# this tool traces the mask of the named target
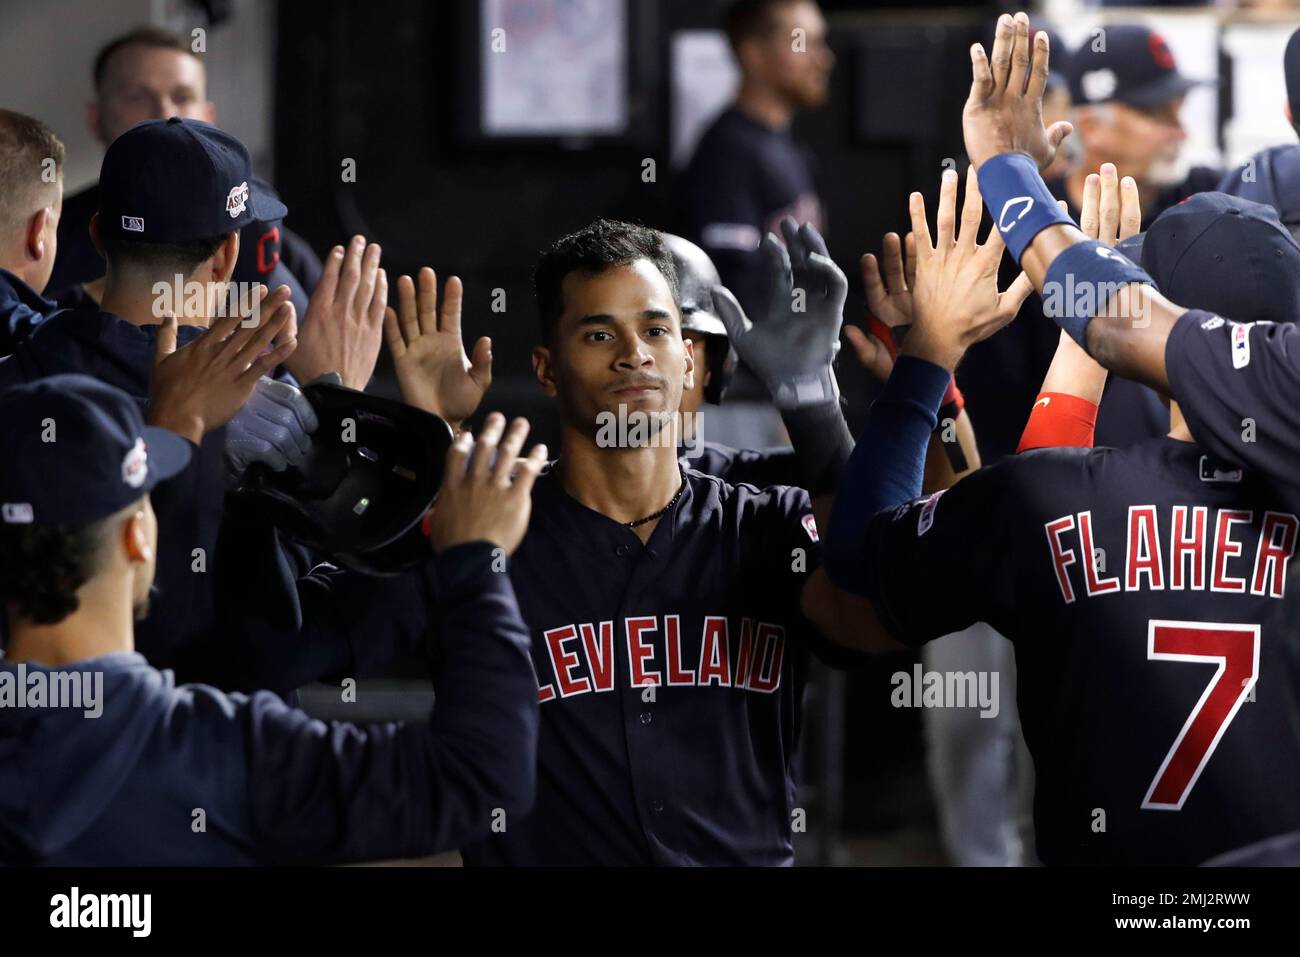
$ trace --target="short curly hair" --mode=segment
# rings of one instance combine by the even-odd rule
[[[615,220],[599,219],[582,229],[557,239],[543,254],[534,272],[534,283],[544,342],[551,343],[563,309],[562,284],[565,277],[574,271],[597,275],[615,267],[624,266],[641,259],[649,260],[667,280],[674,304],[680,306],[678,282],[673,259],[661,233],[648,227]]]
[[[103,551],[115,515],[78,527],[0,524],[0,599],[19,619],[37,624],[56,624],[78,609],[79,601],[76,593],[99,570]]]

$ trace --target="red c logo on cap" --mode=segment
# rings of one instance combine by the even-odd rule
[[[1175,70],[1175,60],[1164,38],[1159,34],[1152,32],[1149,36],[1148,41],[1151,54],[1155,63],[1164,70]]]
[[[256,268],[259,273],[264,275],[270,272],[280,261],[280,235],[277,227],[273,227],[259,238],[256,247]],[[268,256],[268,246],[270,251]]]

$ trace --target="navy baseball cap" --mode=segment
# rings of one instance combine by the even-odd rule
[[[1266,321],[1293,322],[1300,318],[1300,247],[1271,207],[1218,192],[1202,192],[1163,212],[1146,232],[1140,245],[1141,265],[1151,275],[1161,293],[1180,306],[1211,311],[1240,322]],[[1118,248],[1133,258],[1122,242]]]
[[[1272,207],[1276,211],[1281,222],[1291,230],[1293,235],[1300,229],[1300,145],[1291,144],[1268,148],[1254,155],[1248,161],[1227,173],[1217,188],[1221,192]]]
[[[1102,26],[1069,56],[1066,64],[1072,100],[1077,105],[1119,101],[1135,107],[1153,106],[1176,98],[1204,82],[1191,79],[1179,72],[1173,56],[1163,36],[1144,26],[1129,24]]]
[[[6,464],[0,470],[0,522],[10,525],[81,527],[134,503],[159,482],[180,472],[190,460],[190,443],[169,431],[145,425],[137,402],[119,389],[83,374],[60,374],[17,386],[0,394],[0,457]]]
[[[270,291],[282,285],[288,285],[299,320],[306,314],[309,295],[297,278],[281,260],[283,219],[278,218],[266,221],[253,220],[241,228],[239,254],[231,278],[237,282],[259,282],[265,284]],[[252,190],[278,202],[279,198],[270,184],[255,176],[249,183]]]
[[[223,236],[254,221],[266,222],[281,219],[288,213],[286,207],[268,191],[256,186],[247,149],[233,135],[201,121],[175,117],[164,120],[149,120],[136,125],[113,142],[104,156],[99,183],[99,227],[102,233],[151,243],[184,242]]]

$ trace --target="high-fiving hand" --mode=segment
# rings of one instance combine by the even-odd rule
[[[330,372],[339,374],[344,386],[363,391],[373,374],[382,340],[382,324],[388,293],[387,273],[379,267],[382,249],[378,244],[367,245],[363,236],[354,236],[347,248],[335,247],[326,258],[320,281],[310,297],[299,337],[299,349],[286,367],[304,385]]]
[[[477,440],[467,431],[459,434],[447,454],[443,482],[436,502],[428,521],[429,535],[433,548],[439,552],[456,545],[486,540],[512,554],[527,530],[531,507],[531,492],[535,479],[546,462],[547,450],[544,444],[535,445],[523,459],[520,454],[529,430],[529,422],[517,417],[506,431],[504,415],[494,412],[486,418]]]
[[[1042,99],[1048,75],[1049,43],[1046,32],[1038,31],[1031,45],[1029,38],[1029,17],[1022,12],[1013,17],[1004,14],[999,18],[991,56],[987,56],[980,44],[971,47],[973,82],[963,113],[963,128],[966,150],[971,162],[977,169],[988,159],[1001,153],[1022,152],[1033,158],[1041,171],[1050,165],[1062,140],[1072,132],[1071,124],[1061,120],[1048,129],[1043,126]]]
[[[838,350],[848,281],[830,257],[823,239],[809,223],[799,226],[788,216],[780,222],[786,245],[769,233],[761,247],[769,279],[769,296],[765,318],[752,324],[731,292],[721,285],[713,287],[714,306],[740,359],[763,379],[776,406],[786,410],[837,401],[839,393],[832,365]]]
[[[903,353],[919,356],[953,370],[968,347],[988,337],[1011,321],[1033,288],[1028,278],[1023,272],[1003,294],[998,291],[998,268],[1006,245],[995,228],[982,245],[977,242],[983,208],[974,166],[968,169],[965,196],[958,233],[956,209],[958,175],[949,169],[943,175],[936,221],[936,232],[932,242],[922,194],[912,193],[909,204],[916,245],[916,278],[912,290],[913,322],[902,348]]]
[[[155,363],[150,384],[149,423],[166,428],[198,444],[206,433],[226,424],[253,393],[261,376],[289,358],[297,346],[296,340],[286,336],[277,344],[272,343],[295,318],[288,285],[279,287],[268,296],[266,286],[259,287],[257,301],[259,321],[245,326],[246,317],[238,314],[217,320],[205,333],[178,349],[178,328],[175,316],[165,317],[155,339]]]
[[[845,326],[844,333],[858,360],[880,383],[889,379],[897,349],[912,321],[912,286],[915,282],[916,256],[914,236],[909,232],[904,239],[892,232],[885,235],[881,260],[869,253],[861,258],[861,272],[865,291],[868,317],[866,330],[850,325]]]
[[[398,307],[387,309],[384,321],[385,336],[392,356],[403,401],[444,418],[455,430],[475,412],[491,382],[491,339],[482,336],[475,343],[471,359],[464,351],[461,328],[463,289],[460,279],[454,276],[447,280],[440,311],[438,307],[437,276],[431,268],[425,267],[418,273],[418,288],[407,275],[398,279]]]

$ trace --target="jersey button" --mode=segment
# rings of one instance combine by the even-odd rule
[[[619,557],[626,557],[629,552],[629,547],[626,545],[619,545],[616,549],[616,555]]]
[[[653,715],[649,712],[643,712],[640,716],[640,720],[643,725],[647,725],[651,723],[653,719]]]
[[[665,802],[661,799],[655,799],[652,803],[653,810],[657,813],[663,813],[665,806]]]

